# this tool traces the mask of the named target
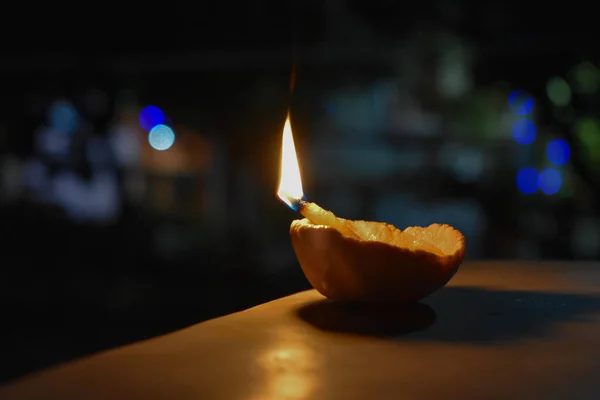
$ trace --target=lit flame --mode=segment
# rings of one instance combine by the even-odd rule
[[[279,187],[277,193],[278,197],[292,208],[294,208],[293,201],[303,199],[303,191],[300,170],[295,148],[292,132],[289,114],[288,114],[283,131]]]

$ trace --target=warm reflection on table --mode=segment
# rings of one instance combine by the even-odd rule
[[[270,399],[341,399],[597,399],[600,387],[600,264],[570,263],[522,263],[496,262],[466,264],[447,287],[418,304],[402,307],[379,307],[337,304],[325,300],[315,291],[303,292],[235,314],[202,323],[168,335],[110,351],[48,370],[0,388],[0,399]]]
[[[318,369],[318,356],[310,345],[302,331],[288,328],[284,326],[271,333],[271,340],[272,346],[268,347],[258,358],[258,364],[265,381],[259,385],[259,394],[252,400],[283,399],[311,399],[314,388],[318,383],[318,377],[315,373]]]

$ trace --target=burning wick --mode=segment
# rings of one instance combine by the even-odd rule
[[[277,193],[278,197],[292,209],[297,211],[314,225],[322,225],[332,227],[347,236],[357,238],[356,233],[346,227],[343,219],[336,217],[334,213],[324,209],[312,202],[305,201],[302,185],[301,175],[292,133],[290,118],[288,113],[283,131],[280,176],[279,187]]]

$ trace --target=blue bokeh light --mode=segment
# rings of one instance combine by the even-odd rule
[[[79,115],[73,104],[69,101],[65,100],[59,100],[54,102],[49,112],[49,121],[52,128],[60,130],[67,133],[73,133],[78,127],[80,122],[79,119]]]
[[[557,170],[552,168],[548,168],[539,173],[539,177],[538,184],[541,191],[548,195],[553,195],[559,191],[562,185],[562,178],[560,172]]]
[[[534,140],[536,136],[536,129],[535,125],[532,120],[526,119],[520,119],[513,124],[512,130],[512,134],[515,141],[520,144],[524,145],[531,144]]]
[[[175,139],[175,135],[173,131],[169,126],[163,125],[157,125],[152,128],[149,133],[148,138],[150,144],[153,148],[157,150],[162,151],[169,149],[174,143]]]
[[[165,124],[165,116],[162,110],[155,106],[147,106],[140,112],[139,119],[140,126],[147,131],[149,131],[154,127],[161,124]]]
[[[533,109],[534,101],[532,97],[527,93],[521,90],[516,90],[509,95],[508,99],[508,103],[511,110],[518,115],[522,116],[531,113]]]
[[[568,144],[564,140],[560,139],[556,139],[548,143],[546,150],[547,157],[553,164],[557,165],[561,165],[565,164],[568,160],[570,156],[570,149]]]
[[[532,194],[536,192],[538,187],[539,176],[537,170],[533,168],[524,168],[517,173],[516,180],[517,186],[520,191],[525,194]]]

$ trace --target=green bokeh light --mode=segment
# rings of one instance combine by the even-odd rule
[[[600,122],[595,118],[585,117],[578,120],[575,126],[575,131],[577,136],[581,142],[590,161],[596,163],[600,162]]]
[[[554,77],[549,80],[546,86],[547,95],[550,100],[554,105],[562,107],[566,106],[570,103],[571,99],[571,90],[568,83],[562,78],[558,77]]]
[[[592,63],[586,61],[575,67],[571,72],[570,77],[574,83],[576,91],[583,93],[595,93],[600,87],[600,70]]]

